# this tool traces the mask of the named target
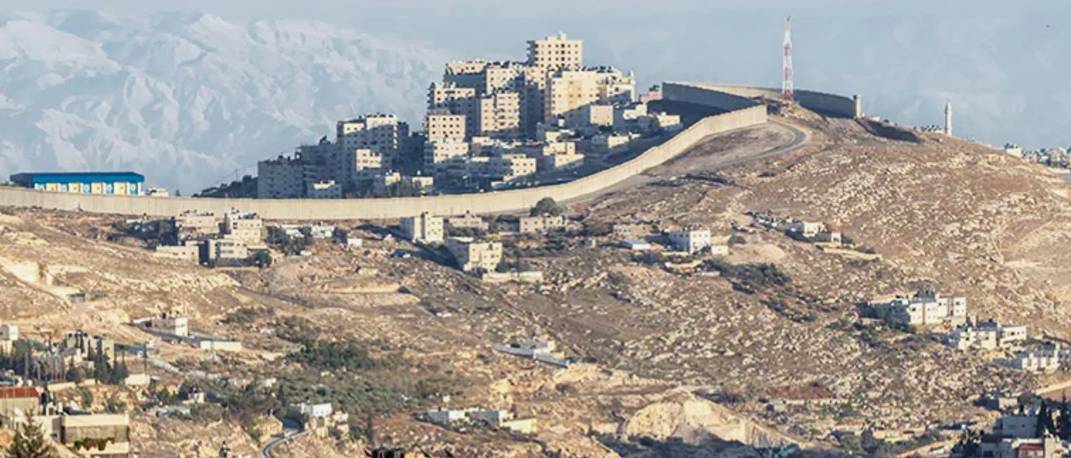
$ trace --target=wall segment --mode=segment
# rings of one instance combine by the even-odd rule
[[[765,124],[767,117],[765,105],[700,85],[677,83],[665,83],[666,99],[706,105],[731,111],[704,118],[661,144],[651,147],[636,157],[613,167],[570,182],[533,188],[469,194],[397,198],[345,199],[245,199],[118,196],[57,193],[10,187],[0,187],[0,206],[31,207],[133,216],[143,215],[161,217],[175,216],[189,209],[222,213],[233,209],[255,212],[269,220],[369,220],[398,218],[428,212],[441,216],[519,211],[529,208],[545,196],[560,201],[568,201],[608,188],[682,154],[711,136],[735,130]]]

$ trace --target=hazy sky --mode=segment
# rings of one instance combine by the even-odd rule
[[[865,111],[910,124],[935,124],[941,120],[941,108],[946,98],[955,104],[957,133],[995,144],[1012,140],[1031,147],[1071,144],[1071,92],[1064,83],[1071,74],[1071,1],[814,0],[810,1],[616,0],[612,1],[544,0],[533,2],[489,0],[430,2],[423,0],[362,1],[314,0],[291,2],[188,0],[177,2],[133,0],[0,0],[5,8],[31,10],[68,8],[93,9],[126,15],[175,10],[214,14],[236,21],[298,17],[318,19],[378,35],[398,38],[399,42],[441,49],[456,57],[523,58],[525,39],[562,31],[585,40],[586,62],[611,64],[635,72],[643,85],[666,80],[694,80],[779,85],[781,28],[784,15],[794,16],[796,87],[862,95]]]

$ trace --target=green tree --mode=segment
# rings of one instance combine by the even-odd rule
[[[553,198],[545,197],[537,202],[536,205],[531,208],[530,212],[530,216],[539,216],[544,215],[557,216],[562,214],[565,212],[565,208],[557,203]]]
[[[54,458],[58,456],[56,452],[51,445],[34,417],[30,417],[23,423],[16,427],[16,432],[13,442],[6,452],[7,458]]]
[[[1067,440],[1071,439],[1071,407],[1065,395],[1063,396],[1060,405],[1057,432],[1061,440]]]

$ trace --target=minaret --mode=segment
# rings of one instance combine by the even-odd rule
[[[952,106],[950,101],[946,100],[946,104],[944,110],[944,134],[950,136],[952,135]]]

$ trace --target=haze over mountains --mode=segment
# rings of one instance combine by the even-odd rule
[[[0,19],[0,139],[0,176],[22,170],[131,169],[147,174],[150,184],[177,187],[188,193],[250,169],[259,160],[331,133],[336,120],[368,111],[389,111],[414,121],[424,105],[427,83],[432,80],[446,58],[426,49],[401,46],[328,24],[302,20],[258,21],[243,26],[211,15],[160,14],[141,19],[118,18],[92,12],[57,12],[45,15],[11,14]]]
[[[791,2],[745,3],[680,0],[663,4],[626,0],[610,11],[600,2],[551,2],[547,8],[528,10],[487,0],[468,0],[449,5],[320,0],[304,5],[248,5],[195,0],[167,7],[128,0],[99,1],[112,15],[89,12],[0,13],[0,178],[16,170],[118,168],[144,171],[152,184],[180,187],[186,194],[234,176],[235,168],[248,174],[255,162],[331,133],[336,119],[374,111],[393,111],[418,129],[428,83],[439,78],[444,61],[454,58],[523,59],[524,40],[563,30],[585,42],[586,61],[634,70],[642,87],[665,80],[696,80],[777,85],[780,72],[780,28],[783,15],[794,14],[796,87],[863,95],[865,111],[912,125],[937,124],[946,98],[954,103],[956,134],[997,145],[1011,140],[1032,148],[1071,145],[1071,94],[1061,80],[1071,69],[1066,61],[1052,58],[1071,52],[1071,3],[1029,1],[989,5],[972,2],[927,3],[909,0],[876,8],[856,2],[822,0],[805,9]],[[60,0],[13,0],[15,8],[35,9],[70,5]],[[210,12],[214,15],[152,12],[166,8]],[[299,16],[320,18],[263,20]]]

